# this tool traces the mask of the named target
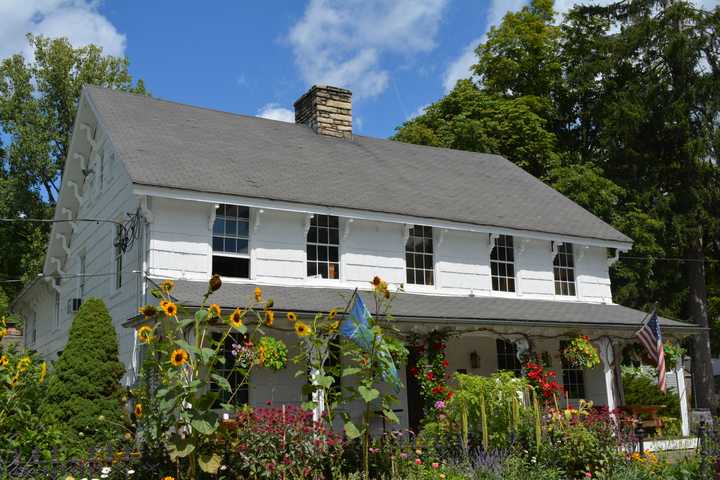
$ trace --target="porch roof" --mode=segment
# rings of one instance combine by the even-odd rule
[[[399,322],[431,322],[450,325],[524,325],[536,327],[587,327],[629,330],[638,329],[645,316],[645,312],[618,305],[481,296],[428,295],[402,292],[397,295],[392,305],[392,315]],[[334,307],[344,310],[352,294],[352,290],[336,288],[295,286],[281,286],[224,282],[222,288],[211,296],[211,301],[226,309],[244,305],[253,296],[255,287],[262,288],[264,298],[273,298],[275,310],[311,314],[327,311]],[[173,295],[177,301],[188,306],[198,306],[200,300],[207,289],[207,282],[177,280]],[[695,325],[660,317],[660,323],[664,330],[680,333],[690,333],[702,331]],[[360,293],[371,309],[371,292],[362,290]]]

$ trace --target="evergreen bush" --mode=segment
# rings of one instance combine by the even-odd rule
[[[98,299],[86,299],[73,321],[65,350],[57,361],[49,380],[47,397],[43,403],[40,413],[50,422],[56,423],[64,432],[69,447],[85,448],[89,446],[100,445],[120,437],[123,423],[126,417],[123,406],[123,388],[120,382],[124,372],[124,365],[119,361],[117,335],[110,316],[103,302]]]

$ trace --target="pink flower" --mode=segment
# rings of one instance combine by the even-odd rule
[[[422,464],[422,460],[420,458],[416,458],[415,460],[415,464],[417,465],[421,465]]]
[[[441,465],[437,462],[433,462],[431,465],[432,468],[434,469],[438,469],[440,466]]]
[[[441,400],[437,400],[434,405],[435,409],[441,410],[445,408],[445,402]]]
[[[592,478],[592,473],[588,471],[589,472],[585,472],[584,476],[587,478]]]

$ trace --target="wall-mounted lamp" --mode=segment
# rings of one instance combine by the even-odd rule
[[[471,368],[476,369],[479,367],[479,361],[478,352],[474,351],[470,353],[470,364]]]

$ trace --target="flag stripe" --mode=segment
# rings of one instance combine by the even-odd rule
[[[658,318],[655,310],[653,310],[648,321],[644,323],[642,327],[636,332],[636,336],[640,342],[647,351],[651,358],[656,362],[658,374],[658,385],[662,392],[666,392],[667,388],[664,349]]]

